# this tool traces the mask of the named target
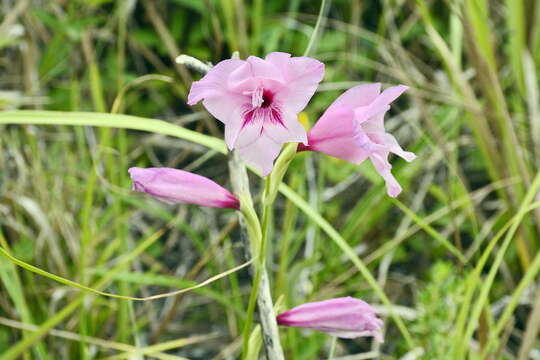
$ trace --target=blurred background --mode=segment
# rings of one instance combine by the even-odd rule
[[[312,125],[339,93],[361,82],[382,82],[384,86],[404,84],[412,87],[387,114],[386,127],[406,149],[419,155],[411,165],[392,157],[393,171],[404,190],[395,201],[386,195],[383,181],[368,162],[358,166],[324,156],[303,153],[296,157],[285,181],[337,230],[371,270],[405,324],[413,343],[407,343],[372,289],[331,238],[291,202],[281,195],[275,208],[270,261],[273,290],[284,310],[305,302],[352,295],[376,305],[386,323],[384,345],[367,338],[337,341],[336,359],[539,359],[540,295],[536,280],[539,269],[540,197],[535,179],[540,169],[540,113],[538,72],[540,68],[540,2],[533,0],[333,0],[322,9],[322,30],[311,55],[326,63],[326,76],[301,119]],[[168,166],[197,172],[229,188],[226,157],[202,146],[167,136],[126,130],[90,127],[0,125],[0,245],[15,257],[51,273],[113,293],[136,296],[148,296],[193,285],[245,261],[234,212],[165,204],[131,191],[127,170],[131,166]],[[173,62],[182,53],[215,63],[238,51],[242,57],[282,50],[301,57],[311,37],[321,6],[318,1],[298,0],[55,0],[0,0],[0,111],[20,109],[113,112],[160,119],[222,139],[224,127],[201,108],[186,106],[187,90],[200,75]],[[187,294],[153,301],[133,302],[91,295],[20,268],[6,258],[0,259],[0,359],[239,359],[250,284],[245,269]],[[288,359],[327,359],[332,338],[322,333],[281,328],[282,340]],[[259,178],[252,176],[253,192],[260,190]]]

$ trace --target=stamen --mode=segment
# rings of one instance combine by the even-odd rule
[[[259,87],[254,91],[252,93],[252,107],[255,108],[259,108],[264,102],[263,94],[264,90],[263,89]]]

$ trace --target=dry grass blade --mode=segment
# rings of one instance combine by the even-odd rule
[[[130,345],[88,336],[82,336],[76,333],[54,329],[48,331],[48,335],[74,341],[83,341],[89,344],[96,345],[105,349],[120,351],[126,353],[110,357],[107,359],[113,359],[128,358],[134,355],[147,355],[158,359],[181,360],[188,360],[187,358],[172,355],[162,352],[169,350],[178,348],[189,345],[195,344],[217,338],[216,334],[194,336],[187,338],[174,340],[156,345],[140,348]],[[0,317],[0,324],[19,329],[30,331],[38,330],[38,326],[27,324],[7,318]]]

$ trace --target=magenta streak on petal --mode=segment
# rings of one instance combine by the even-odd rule
[[[244,115],[244,120],[241,127],[242,129],[253,121],[255,112],[257,109],[256,107],[255,109],[251,109],[245,112]]]
[[[283,123],[281,112],[276,108],[272,108],[271,111],[271,118],[275,124],[276,123],[279,124],[285,128],[287,128],[284,122]]]

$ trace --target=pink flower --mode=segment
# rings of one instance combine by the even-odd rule
[[[206,177],[200,176],[186,171],[169,168],[143,168],[133,167],[128,170],[133,182],[133,190],[147,193],[160,200],[170,203],[186,203],[209,207],[240,209],[240,205],[239,200],[231,193],[227,190]]]
[[[309,150],[319,152],[357,164],[369,158],[386,183],[388,196],[395,197],[402,191],[401,187],[391,173],[392,165],[387,161],[390,151],[409,162],[416,158],[415,154],[403,150],[392,135],[386,132],[384,128],[384,115],[390,108],[389,104],[401,95],[408,87],[403,85],[393,86],[380,93],[380,83],[354,86],[338,97],[317,122],[308,134],[309,146],[299,145],[298,151]]]
[[[312,329],[323,331],[335,336],[343,338],[353,338],[365,336],[374,336],[378,341],[383,342],[381,329],[383,324],[382,320],[378,318],[374,309],[364,301],[350,297],[344,297],[324,301],[307,303],[294,308],[277,316],[277,322],[281,325]]]
[[[193,83],[188,98],[188,104],[193,105],[202,100],[205,107],[212,115],[225,124],[225,140],[229,149],[238,148],[241,157],[248,163],[260,169],[265,176],[270,173],[273,167],[273,162],[285,142],[302,142],[307,144],[307,137],[304,127],[297,121],[297,114],[303,110],[314,93],[324,74],[324,64],[314,59],[306,57],[292,57],[286,53],[275,52],[267,55],[265,60],[251,55],[247,60],[231,59],[222,61],[215,66],[199,81]]]

